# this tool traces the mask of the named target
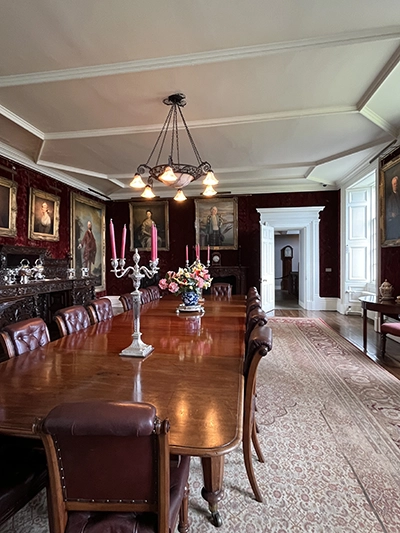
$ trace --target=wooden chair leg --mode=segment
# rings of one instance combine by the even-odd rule
[[[257,425],[254,419],[252,430],[252,435],[251,435],[254,448],[258,459],[261,463],[265,463],[265,460],[258,440],[257,433]]]
[[[188,504],[189,486],[187,485],[186,484],[184,497],[182,501],[179,513],[179,517],[178,530],[181,533],[188,533],[189,529],[188,510]]]
[[[383,358],[385,357],[386,343],[386,335],[385,333],[381,333],[381,357]]]
[[[245,414],[244,418],[243,439],[243,449],[245,466],[248,478],[252,488],[254,494],[257,501],[262,502],[263,500],[262,496],[257,483],[255,476],[252,462],[251,443],[251,437],[252,429],[254,422],[254,418],[252,423],[248,418],[252,418],[249,414],[248,417]]]

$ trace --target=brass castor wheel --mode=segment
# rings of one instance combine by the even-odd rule
[[[222,519],[219,512],[217,511],[211,513],[211,520],[214,526],[217,527],[221,527],[222,525]]]

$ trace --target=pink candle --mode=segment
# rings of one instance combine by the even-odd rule
[[[199,244],[196,244],[196,259],[199,260],[200,256],[200,248]]]
[[[110,237],[111,247],[112,259],[117,259],[116,248],[115,239],[114,226],[112,220],[111,218],[109,227],[110,231]]]
[[[207,262],[211,261],[210,260],[210,247],[208,244],[207,251]]]
[[[126,224],[124,224],[122,232],[121,252],[121,258],[125,258],[125,254],[126,238],[127,229],[126,228]]]
[[[186,245],[186,262],[188,262],[189,258],[188,249],[188,245]]]
[[[156,260],[157,256],[157,229],[154,223],[152,224],[151,235],[151,260],[154,261]]]

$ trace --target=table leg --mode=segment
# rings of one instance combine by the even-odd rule
[[[367,309],[365,308],[363,308],[363,349],[365,353],[367,350]]]
[[[224,455],[208,457],[202,457],[202,463],[204,486],[202,490],[202,497],[208,502],[213,524],[217,527],[219,527],[223,524],[218,509],[218,502],[224,497],[223,485],[224,463]]]

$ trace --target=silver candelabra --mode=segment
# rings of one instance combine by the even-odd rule
[[[191,268],[195,266],[198,264],[203,265],[201,266],[209,268],[210,266],[210,262],[208,259],[206,265],[203,264],[199,259],[195,259],[195,260],[190,266],[189,261],[190,260],[186,260],[185,268]]]
[[[158,265],[159,259],[157,258],[153,261],[149,260],[149,269],[145,266],[139,266],[140,256],[136,248],[133,256],[134,266],[129,266],[125,269],[125,259],[111,259],[112,271],[116,277],[120,278],[127,275],[132,279],[134,290],[131,294],[133,301],[133,337],[131,345],[120,352],[120,356],[141,357],[145,357],[154,350],[153,346],[145,344],[141,339],[140,322],[141,294],[139,290],[141,281],[144,277],[151,278],[157,273],[159,269]]]

